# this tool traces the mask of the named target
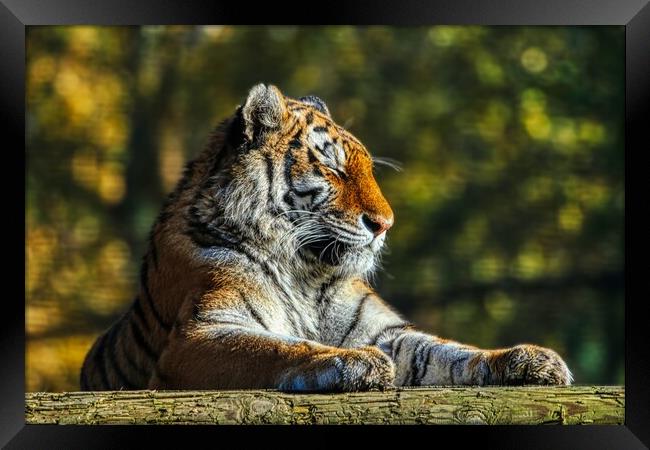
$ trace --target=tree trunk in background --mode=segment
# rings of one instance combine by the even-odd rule
[[[126,192],[122,201],[112,211],[113,218],[123,228],[123,234],[135,258],[139,258],[146,244],[143,233],[142,226],[138,221],[138,213],[142,213],[142,208],[151,212],[151,223],[146,226],[147,230],[153,224],[153,220],[161,206],[164,195],[160,181],[159,140],[160,123],[167,113],[177,79],[178,67],[178,56],[180,39],[177,34],[166,34],[162,37],[149,37],[148,39],[163,39],[163,43],[149,42],[140,28],[134,30],[133,58],[130,70],[132,74],[131,96],[133,104],[130,123],[131,127],[127,153],[130,157],[126,171]],[[157,59],[158,64],[157,71],[160,78],[154,92],[143,92],[141,80],[143,71],[148,70],[146,64],[155,64]],[[149,60],[143,60],[142,54],[148,55]],[[154,50],[150,48],[145,51],[147,46],[153,46]]]

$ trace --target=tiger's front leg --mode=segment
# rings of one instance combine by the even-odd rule
[[[508,385],[537,384],[566,385],[572,383],[572,375],[562,358],[553,350],[533,345],[520,345],[510,348],[494,350],[485,350],[418,332],[407,332],[399,335],[390,342],[384,344],[383,348],[390,354],[396,366],[396,377],[395,384],[399,386],[440,385]]]
[[[394,378],[394,366],[390,358],[376,347],[371,346],[353,349],[342,349],[323,345],[316,342],[277,334],[243,325],[210,323],[188,325],[174,330],[149,383],[149,389],[277,389],[289,391],[353,391],[373,389],[383,389],[392,386]]]

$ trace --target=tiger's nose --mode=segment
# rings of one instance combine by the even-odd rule
[[[367,214],[362,214],[362,221],[364,226],[376,236],[377,236],[390,229],[393,224],[393,218],[388,219],[380,216],[371,216]]]

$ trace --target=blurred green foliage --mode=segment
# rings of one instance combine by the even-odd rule
[[[184,162],[200,151],[211,128],[234,111],[254,83],[271,82],[293,98],[314,93],[326,101],[336,121],[356,135],[374,155],[395,158],[404,165],[401,173],[378,168],[377,178],[396,215],[382,269],[375,278],[379,292],[418,326],[430,332],[487,348],[531,342],[552,347],[565,357],[579,383],[623,383],[624,67],[624,27],[432,27],[27,27],[27,239],[26,244],[27,390],[77,390],[79,364],[94,339],[132,301],[147,234],[165,196],[178,180]]]

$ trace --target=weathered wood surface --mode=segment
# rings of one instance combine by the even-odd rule
[[[332,394],[293,394],[274,391],[132,391],[49,393],[38,392],[26,394],[26,423],[31,424],[624,424],[625,389],[620,386],[572,386],[568,387],[437,387],[400,389],[383,392],[371,392]]]

